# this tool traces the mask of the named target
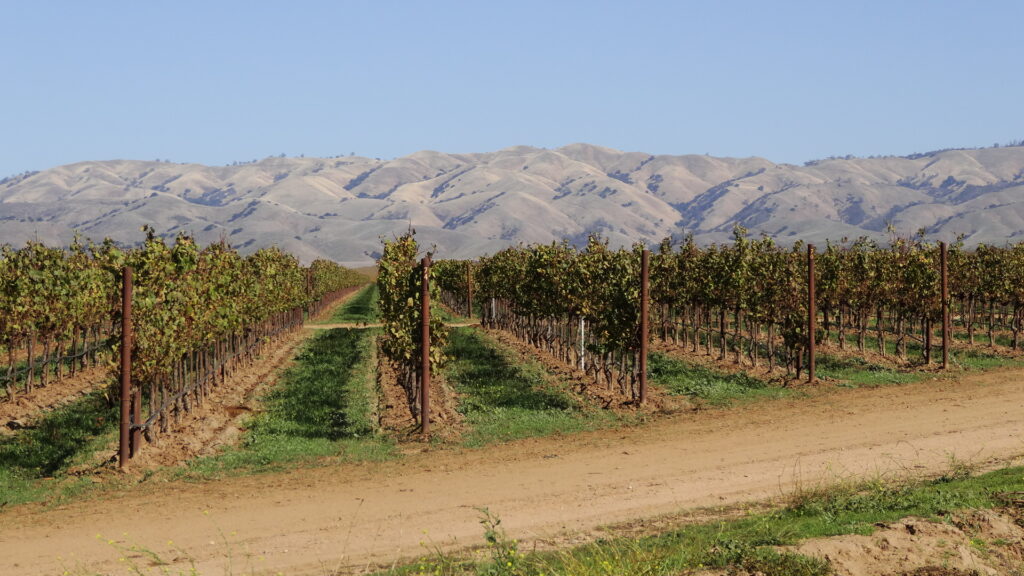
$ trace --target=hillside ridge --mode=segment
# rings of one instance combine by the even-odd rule
[[[353,156],[332,158],[278,157],[229,166],[126,160],[86,161],[0,179],[0,243],[19,245],[32,238],[52,244],[68,244],[76,232],[89,238],[139,242],[143,224],[153,225],[161,236],[190,231],[202,243],[225,239],[245,253],[273,243],[305,260],[327,258],[349,264],[364,264],[376,259],[381,239],[414,228],[421,242],[445,257],[475,257],[518,242],[583,241],[590,233],[601,233],[617,246],[637,242],[654,244],[664,237],[692,234],[701,242],[727,241],[735,223],[788,244],[797,239],[818,242],[865,235],[885,241],[890,226],[903,235],[923,229],[933,238],[949,240],[962,236],[968,245],[1024,241],[1024,146],[945,150],[903,157],[831,158],[797,165],[777,164],[762,158],[722,158],[703,155],[652,155],[578,143],[555,149],[515,146],[492,152],[459,154],[425,150],[389,161]]]

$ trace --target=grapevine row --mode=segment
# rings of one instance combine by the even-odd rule
[[[424,381],[423,342],[423,282],[427,280],[428,294],[428,324],[427,381],[429,385],[429,371],[444,361],[443,349],[447,343],[447,331],[437,311],[438,287],[432,280],[436,269],[429,264],[429,256],[418,261],[419,247],[411,232],[384,243],[382,255],[378,263],[379,315],[384,328],[378,342],[383,362],[389,362],[397,377],[397,384],[404,390],[411,412],[415,418],[421,419],[423,402]],[[420,422],[424,429],[429,428],[429,422]]]
[[[463,309],[470,285],[478,291],[483,325],[505,330],[533,346],[585,371],[593,384],[613,388],[634,399],[637,395],[640,312],[640,248],[612,250],[601,239],[593,238],[581,251],[565,243],[512,247],[473,263],[460,260],[436,263],[445,300],[452,309]],[[808,259],[802,242],[783,248],[767,237],[752,240],[737,226],[732,243],[699,247],[690,236],[677,245],[667,238],[650,260],[650,320],[657,337],[690,350],[757,367],[763,359],[770,371],[779,365],[798,378],[809,357]],[[922,363],[931,363],[942,315],[939,246],[920,237],[895,238],[885,247],[866,238],[829,244],[816,254],[815,343],[875,353],[908,363],[910,343],[918,344]],[[982,246],[968,251],[958,242],[949,251],[949,283],[953,322],[971,345],[982,328],[993,347],[1004,333],[1008,345],[1017,350],[1024,321],[1024,243],[1005,247]]]
[[[107,337],[102,346],[115,358],[119,352],[122,270],[133,269],[131,374],[134,430],[152,439],[158,431],[165,431],[208,392],[211,386],[227,376],[242,362],[252,359],[272,338],[302,324],[305,309],[315,310],[319,303],[367,281],[364,276],[326,261],[317,261],[307,270],[292,256],[270,247],[245,258],[222,242],[201,249],[189,235],[179,235],[171,245],[149,230],[141,248],[124,251],[109,240],[99,245],[76,242],[67,250],[30,243],[18,251],[4,246],[0,265],[0,342],[9,358],[4,384],[9,398],[19,392],[31,392],[36,356],[32,343],[42,341],[46,349],[76,348],[78,335],[101,333]],[[19,382],[16,357],[29,366]],[[49,371],[59,375],[59,361],[53,370],[42,369],[43,378]]]

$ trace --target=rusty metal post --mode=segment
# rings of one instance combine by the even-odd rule
[[[127,266],[123,269],[122,284],[121,355],[120,396],[119,464],[119,468],[124,468],[130,455],[129,440],[130,442],[131,382],[132,314],[132,280],[133,269]]]
[[[430,304],[429,273],[431,261],[428,255],[422,259],[422,277],[421,282],[422,286],[421,299],[421,387],[420,393],[421,407],[420,413],[421,419],[421,432],[425,436],[429,433],[430,413],[429,393],[430,387]]]
[[[940,242],[941,289],[942,325],[942,370],[948,369],[949,355],[949,348],[951,336],[950,317],[950,306],[948,288],[948,248],[946,242]]]
[[[142,432],[141,425],[142,423],[141,414],[142,390],[139,386],[132,396],[132,420],[133,428],[131,429],[130,444],[130,457],[137,455],[141,449],[142,437]]]
[[[808,273],[808,383],[813,383],[816,378],[816,297],[815,274],[815,248],[813,244],[809,244],[807,251]]]
[[[646,401],[647,393],[647,362],[649,331],[649,250],[643,249],[641,257],[641,295],[640,318],[639,385],[639,401],[641,405]]]
[[[467,264],[467,318],[472,319],[473,317],[473,263],[468,261]]]

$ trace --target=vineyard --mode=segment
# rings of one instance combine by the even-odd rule
[[[244,258],[223,243],[200,248],[188,235],[179,235],[171,246],[149,230],[141,248],[126,250],[109,241],[98,245],[76,242],[67,250],[30,243],[18,251],[4,246],[0,267],[0,347],[8,363],[0,378],[9,402],[33,394],[37,387],[54,384],[88,365],[107,366],[111,395],[120,398],[134,454],[140,447],[142,438],[152,441],[173,430],[180,417],[202,401],[212,388],[260,354],[274,339],[301,326],[306,314],[315,314],[368,280],[359,274],[326,261],[318,261],[304,269],[295,258],[271,247]],[[118,379],[124,384],[119,390],[114,384]]]
[[[843,382],[826,369],[814,380],[814,355],[872,373],[880,367],[903,374],[929,374],[910,391],[934,399],[948,393],[952,378],[931,385],[945,351],[953,369],[977,352],[1019,361],[1021,246],[969,250],[901,237],[882,247],[863,240],[816,246],[779,246],[767,238],[751,240],[738,228],[731,243],[706,246],[666,240],[653,252],[640,245],[619,249],[596,237],[580,248],[563,243],[512,247],[476,260],[436,260],[409,234],[384,242],[376,282],[324,260],[303,268],[294,257],[272,248],[244,257],[221,243],[200,248],[186,235],[169,243],[149,233],[140,248],[78,242],[63,251],[31,243],[19,250],[4,248],[0,278],[7,405],[17,404],[87,374],[101,374],[101,387],[76,401],[41,409],[42,415],[0,438],[0,506],[50,498],[60,484],[86,491],[97,481],[121,488],[145,478],[193,480],[336,463],[319,489],[344,490],[345,474],[386,476],[406,465],[344,467],[348,463],[387,460],[449,475],[453,471],[435,462],[461,458],[465,450],[502,444],[502,449],[468,456],[474,462],[508,451],[501,473],[486,472],[465,485],[485,485],[523,463],[521,450],[534,450],[539,466],[559,465],[559,454],[585,446],[597,455],[558,477],[616,471],[606,497],[620,503],[622,486],[634,486],[633,448],[609,455],[606,448],[634,433],[656,436],[663,451],[648,460],[650,467],[674,460],[680,450],[700,455],[693,434],[725,451],[759,446],[764,430],[732,445],[725,438],[750,414],[770,422],[783,407],[809,426]],[[798,402],[702,418],[701,409],[731,404],[733,399],[806,398]],[[206,442],[224,427],[238,431],[229,440],[190,452],[177,445]],[[123,478],[106,473],[141,450],[144,454]],[[124,454],[109,458],[119,414]],[[667,425],[688,430],[675,445],[661,435]],[[793,431],[792,449],[804,452],[804,436]],[[889,403],[903,391],[890,388],[877,403]],[[414,484],[399,474],[388,480],[403,489]],[[938,406],[922,407],[931,423]],[[709,425],[728,417],[729,427]],[[604,440],[588,446],[591,433]],[[747,467],[752,454],[737,457]],[[680,477],[674,468],[662,480]]]
[[[813,382],[816,348],[843,359],[861,359],[864,366],[928,367],[956,352],[982,346],[1011,355],[1019,348],[1024,311],[1024,245],[966,249],[930,243],[920,237],[897,238],[884,247],[863,239],[816,248],[799,244],[783,248],[768,238],[752,240],[738,227],[731,243],[699,247],[690,237],[677,244],[667,239],[652,254],[641,245],[616,249],[594,236],[580,249],[565,242],[508,248],[475,261],[432,260],[409,234],[385,242],[374,293],[375,309],[361,312],[362,322],[378,316],[382,326],[376,340],[379,380],[395,389],[422,432],[430,430],[432,397],[456,398],[440,375],[455,351],[445,317],[478,317],[482,329],[530,348],[546,365],[573,373],[575,393],[597,398],[603,407],[637,407],[646,403],[649,345],[674,358],[707,358],[787,385],[806,376]],[[0,344],[6,366],[0,377],[9,402],[89,368],[105,370],[109,396],[121,402],[124,460],[146,441],[168,434],[218,385],[308,318],[321,314],[368,279],[322,259],[303,269],[295,258],[271,247],[244,258],[223,243],[200,248],[185,234],[169,244],[150,231],[138,249],[76,241],[66,250],[30,243],[18,250],[4,246],[0,263]]]
[[[483,328],[502,331],[581,374],[581,387],[613,394],[622,405],[642,404],[648,325],[660,347],[681,355],[699,355],[789,382],[807,375],[813,381],[817,347],[842,358],[860,358],[866,367],[880,363],[907,368],[948,364],[948,352],[976,347],[983,331],[987,348],[1010,354],[1019,349],[1024,309],[1024,244],[1005,247],[980,246],[974,251],[927,242],[922,237],[895,238],[885,247],[865,239],[828,245],[822,250],[799,243],[783,249],[767,237],[751,241],[742,228],[736,228],[732,244],[698,247],[690,237],[676,246],[667,238],[650,257],[649,272],[645,268],[646,251],[640,246],[612,250],[605,241],[593,237],[582,250],[565,243],[512,247],[476,261],[435,261],[429,275],[445,308],[465,314],[477,313]],[[403,339],[391,327],[386,342],[388,358],[405,367],[405,385],[413,398],[420,297],[413,239],[407,236],[388,246],[381,270],[402,264],[404,283],[381,284],[382,300],[400,305],[381,308],[387,326],[404,326]],[[444,361],[443,350],[431,348],[431,365]],[[403,246],[402,256],[392,261],[397,246]],[[943,318],[948,318],[948,333],[943,338]]]

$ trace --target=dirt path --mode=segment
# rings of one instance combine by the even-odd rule
[[[370,563],[385,563],[426,553],[421,542],[450,549],[482,543],[477,506],[488,506],[514,536],[533,542],[591,534],[597,526],[688,509],[770,498],[829,478],[886,474],[928,474],[949,470],[952,458],[977,463],[1014,460],[1024,453],[1024,370],[970,376],[961,382],[936,381],[876,390],[849,390],[808,399],[779,401],[734,410],[686,413],[639,428],[602,431],[570,437],[524,441],[487,450],[465,451],[427,448],[398,462],[338,466],[199,484],[152,484],[112,500],[82,502],[52,510],[28,506],[0,513],[0,574],[24,575],[59,574],[62,568],[86,567],[92,573],[119,574],[121,552],[95,535],[146,547],[186,567],[187,556],[166,551],[181,547],[205,574],[224,574],[229,553],[234,573],[329,574],[333,570],[356,571]]]

